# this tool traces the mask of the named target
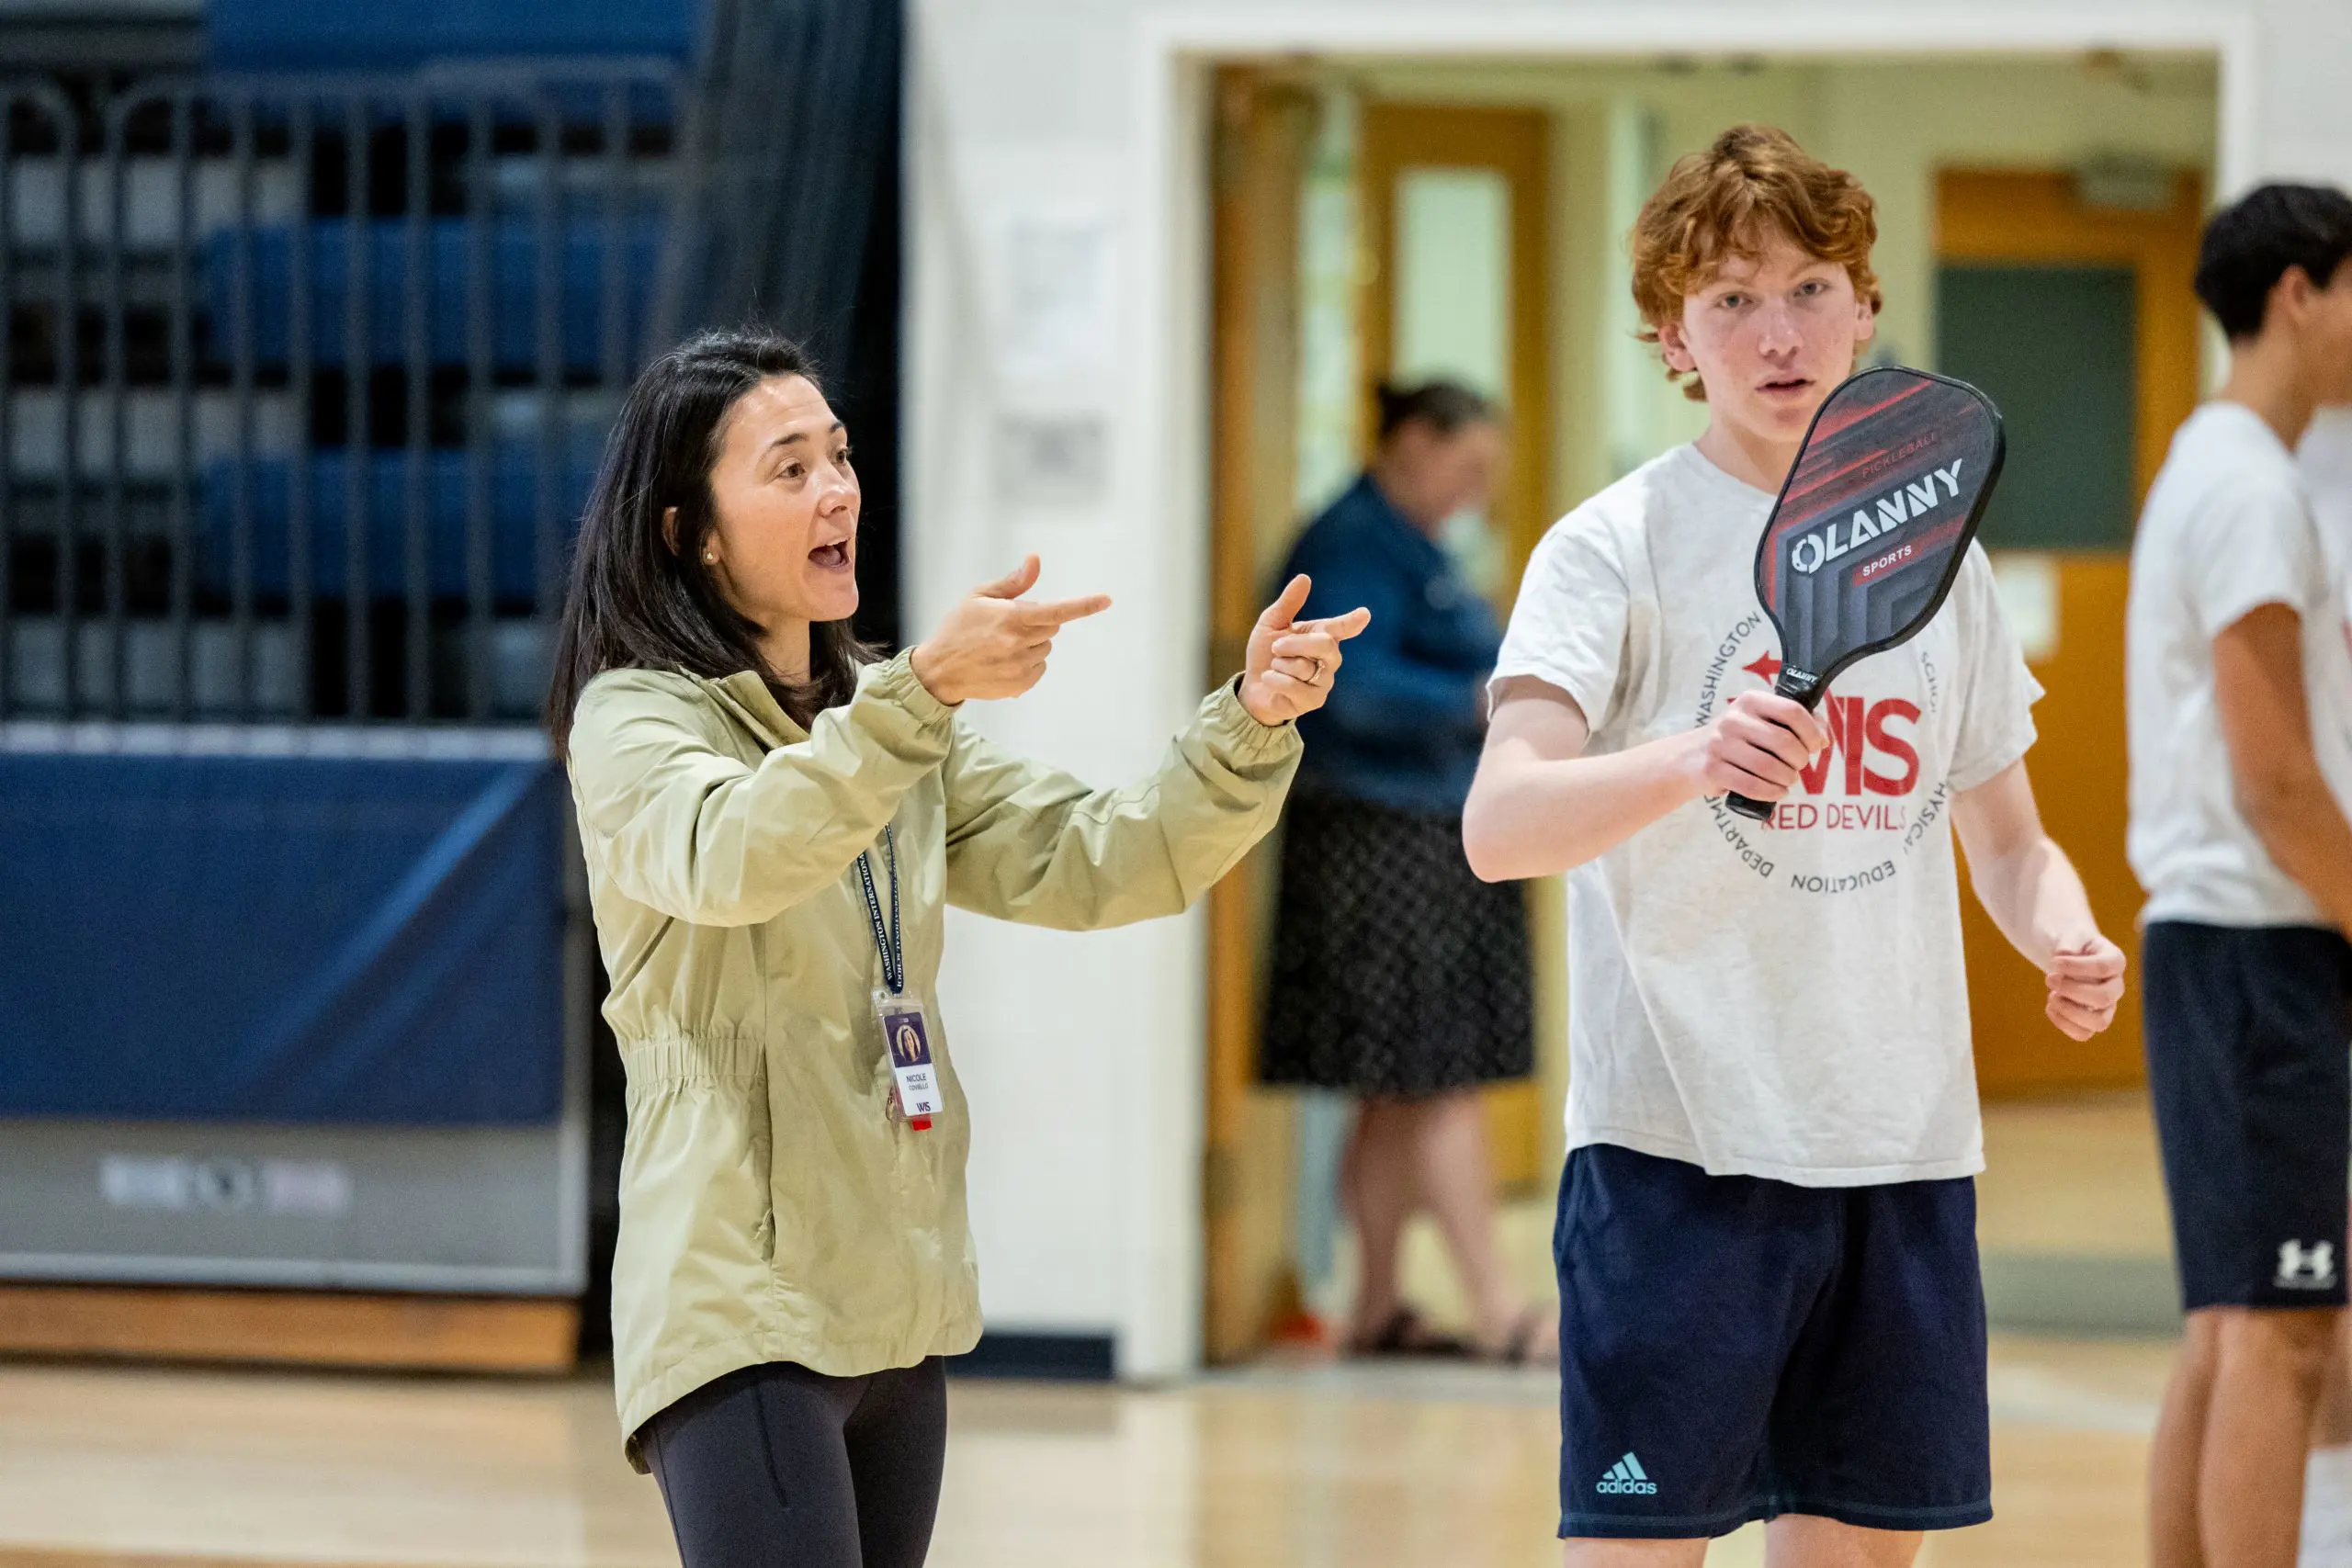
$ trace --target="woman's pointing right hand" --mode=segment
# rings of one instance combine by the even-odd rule
[[[1112,603],[1106,594],[1057,601],[1027,601],[1021,598],[1038,580],[1041,562],[1032,554],[1013,573],[975,590],[948,613],[933,635],[913,649],[910,662],[916,677],[937,700],[953,705],[967,700],[1009,698],[1027,692],[1043,675],[1055,634],[1069,622],[1100,613]]]

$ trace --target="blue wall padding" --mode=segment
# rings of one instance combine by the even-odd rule
[[[0,1115],[427,1125],[543,1123],[559,1115],[562,1077],[561,773],[552,761],[0,752]]]

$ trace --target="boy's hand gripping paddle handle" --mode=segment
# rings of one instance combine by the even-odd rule
[[[1774,694],[1795,701],[1811,712],[1815,707],[1823,693],[1823,685],[1818,682],[1804,678],[1792,680],[1785,665],[1775,679]],[[1755,799],[1735,792],[1726,795],[1726,805],[1734,813],[1752,820],[1765,821],[1772,815],[1774,804]]]

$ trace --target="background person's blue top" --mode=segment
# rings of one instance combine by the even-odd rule
[[[1501,636],[1492,611],[1440,547],[1392,506],[1368,475],[1362,477],[1307,527],[1292,549],[1283,578],[1304,571],[1314,579],[1305,615],[1328,617],[1364,604],[1373,612],[1368,629],[1344,648],[1344,668],[1325,707],[1298,720],[1306,745],[1297,786],[1423,813],[1461,814],[1485,736],[1477,694],[1498,652]]]

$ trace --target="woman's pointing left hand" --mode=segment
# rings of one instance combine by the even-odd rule
[[[1278,725],[1320,707],[1328,697],[1342,658],[1340,644],[1362,632],[1370,621],[1370,610],[1361,607],[1338,616],[1308,621],[1295,620],[1310,592],[1310,579],[1302,573],[1290,581],[1278,599],[1261,615],[1250,635],[1238,696],[1246,709],[1263,725]]]

